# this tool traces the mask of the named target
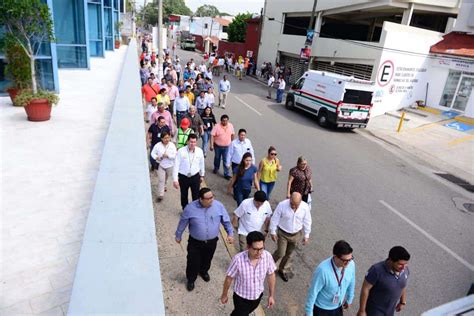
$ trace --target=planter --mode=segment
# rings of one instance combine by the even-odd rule
[[[46,121],[50,119],[51,115],[51,110],[52,106],[49,103],[47,99],[33,99],[28,105],[24,107],[28,117],[28,120],[37,122],[42,121]]]
[[[115,42],[115,49],[119,49],[121,44],[121,42],[117,40]]]
[[[19,89],[15,88],[9,88],[5,90],[8,92],[8,93],[11,99],[13,105],[15,105],[14,101],[16,97],[20,91]]]

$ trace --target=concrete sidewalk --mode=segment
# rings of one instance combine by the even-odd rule
[[[82,243],[84,229],[95,184],[106,133],[109,126],[111,112],[126,45],[119,50],[108,54],[106,58],[91,59],[91,70],[60,70],[59,75],[61,90],[59,105],[52,110],[52,117],[50,121],[38,123],[27,121],[24,108],[13,107],[8,97],[0,98],[2,161],[1,169],[2,183],[1,193],[2,203],[1,240],[0,315],[12,315],[45,313],[49,315],[66,315],[78,258]]]
[[[419,109],[406,109],[403,123],[400,132],[397,131],[402,111],[389,112],[383,115],[371,118],[366,130],[356,130],[362,133],[368,133],[409,153],[424,161],[438,172],[451,174],[472,184],[474,183],[474,127],[465,122],[460,122],[454,118],[439,112],[421,108]]]

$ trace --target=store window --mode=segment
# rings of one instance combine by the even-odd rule
[[[112,4],[111,0],[104,0],[104,20],[105,42],[105,50],[112,51],[114,50],[113,29],[113,21]]]
[[[468,101],[472,92],[472,89],[474,85],[474,73],[463,72],[454,70],[450,70],[448,76],[439,105],[450,108],[460,111],[465,111]]]
[[[103,31],[102,10],[102,5],[100,0],[88,0],[88,9],[89,37],[90,55],[96,57],[103,57],[104,55]]]

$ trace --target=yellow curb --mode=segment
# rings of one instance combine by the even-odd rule
[[[457,121],[471,125],[474,125],[474,118],[471,118],[463,116],[456,116],[458,117],[453,118]]]
[[[464,137],[458,138],[448,143],[449,146],[452,146],[465,142],[465,141],[474,140],[474,135],[469,135]]]
[[[442,111],[431,107],[418,107],[417,109],[427,112],[434,114],[441,114]]]

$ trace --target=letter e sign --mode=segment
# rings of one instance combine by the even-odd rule
[[[394,65],[392,61],[388,60],[387,60],[383,62],[379,68],[377,76],[377,84],[381,87],[388,85],[391,81],[394,75]]]

